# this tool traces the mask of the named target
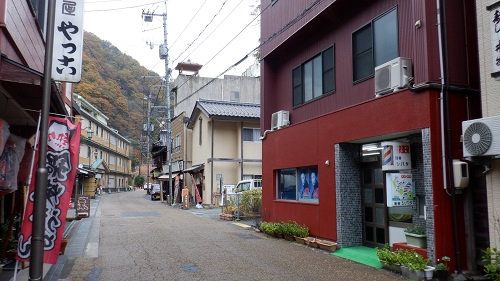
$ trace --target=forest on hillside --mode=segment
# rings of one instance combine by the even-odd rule
[[[123,53],[108,41],[102,40],[92,33],[84,32],[84,39],[82,73],[82,78],[81,82],[75,85],[74,92],[81,95],[107,116],[109,117],[108,126],[117,130],[119,134],[129,139],[132,143],[135,149],[134,155],[138,158],[140,149],[140,139],[146,114],[144,97],[148,94],[151,81],[142,77],[144,76],[158,76],[160,75],[147,69],[140,65],[140,63],[129,55]]]

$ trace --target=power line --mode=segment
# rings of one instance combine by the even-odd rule
[[[134,8],[146,6],[155,4],[162,3],[162,1],[157,2],[150,3],[134,6],[128,7],[116,8],[110,9],[94,10],[90,10],[84,11],[85,13],[92,12],[103,12],[110,11],[121,10]]]
[[[198,10],[197,11],[193,16],[189,22],[182,31],[180,35],[175,39],[170,48],[172,48],[180,37],[182,36],[184,32],[191,23],[196,16],[199,12],[206,2],[208,0],[205,0]]]
[[[177,61],[179,58],[181,56],[193,45],[196,40],[198,40],[203,33],[207,28],[213,21],[221,11],[227,2],[229,0],[225,0],[224,2],[217,13],[214,15],[210,21],[199,34],[188,46],[177,58],[173,60],[173,62]]]
[[[244,0],[241,0],[235,7],[215,28],[198,46],[193,50],[189,53],[183,61],[185,61],[188,57],[192,55],[194,51],[195,51],[212,35],[218,28],[222,23],[224,23],[227,18],[235,11]]]
[[[178,104],[186,100],[197,93],[217,79],[219,77],[227,72],[231,69],[236,66],[243,61],[250,55],[258,49],[270,42],[290,28],[301,19],[305,17],[308,14],[315,8],[325,0],[317,0],[310,5],[310,6],[305,9],[297,16],[291,20],[270,36],[251,51],[236,63],[232,65],[216,77],[215,77],[208,82],[197,90],[183,99],[176,104]],[[194,76],[189,77],[184,83],[177,87],[178,89],[184,85],[194,77]],[[260,16],[264,12],[272,5],[268,3],[268,6],[263,10],[260,13],[256,18]],[[255,20],[254,18],[249,24]]]

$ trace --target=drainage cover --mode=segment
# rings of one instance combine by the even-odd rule
[[[182,268],[187,272],[198,272],[200,271],[198,267],[194,264],[193,263],[190,263],[182,265]]]

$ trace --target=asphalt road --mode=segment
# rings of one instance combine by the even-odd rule
[[[169,206],[159,201],[151,201],[144,190],[131,191],[127,192],[102,196],[96,213],[97,223],[93,228],[99,228],[98,245],[93,245],[97,255],[89,255],[75,259],[67,280],[249,280],[384,280],[405,280],[399,275],[383,270],[373,268],[337,257],[321,250],[315,249],[296,243],[270,237],[227,221],[218,220],[219,209],[205,210],[194,209],[184,210]]]

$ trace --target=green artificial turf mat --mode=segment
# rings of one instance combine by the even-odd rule
[[[382,265],[379,260],[376,254],[376,249],[363,246],[357,246],[355,247],[342,248],[332,253],[333,255],[354,261],[363,264],[376,268],[382,268]]]

